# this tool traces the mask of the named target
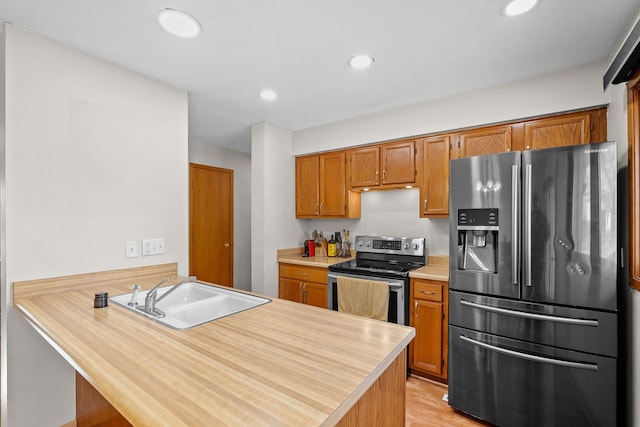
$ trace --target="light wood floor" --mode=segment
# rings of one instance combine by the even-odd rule
[[[474,419],[452,409],[442,398],[447,391],[447,386],[443,384],[413,376],[407,379],[406,388],[406,427],[465,427],[490,426],[490,424],[484,423]]]

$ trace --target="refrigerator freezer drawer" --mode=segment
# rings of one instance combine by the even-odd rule
[[[449,300],[449,324],[497,335],[551,346],[603,355],[617,358],[617,313],[556,306],[490,297],[454,291],[450,291]]]
[[[491,335],[454,326],[449,329],[449,403],[452,407],[499,426],[546,426],[616,426],[616,359],[549,347]]]

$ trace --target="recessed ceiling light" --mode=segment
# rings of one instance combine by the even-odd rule
[[[365,69],[369,67],[373,64],[374,60],[372,56],[361,54],[363,55],[358,55],[351,57],[348,61],[349,66],[355,69]]]
[[[508,16],[516,16],[527,12],[533,8],[537,4],[537,0],[512,0],[505,8],[504,13]]]
[[[164,9],[158,13],[158,20],[163,29],[173,35],[184,38],[193,38],[198,36],[202,30],[200,23],[195,18],[190,15],[175,9]]]
[[[264,89],[266,90],[262,90],[260,94],[261,98],[267,101],[273,101],[278,98],[277,97],[277,93],[274,91],[270,89]]]

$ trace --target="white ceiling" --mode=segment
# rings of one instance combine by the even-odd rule
[[[264,121],[295,130],[510,81],[549,71],[609,58],[640,10],[640,0],[541,0],[530,13],[509,19],[501,13],[508,0],[91,0],[1,0],[0,21],[9,22],[189,92],[189,137],[240,151],[250,152],[250,125]],[[195,39],[179,39],[164,32],[157,23],[156,13],[163,8],[176,8],[192,14],[203,25],[203,34]],[[374,66],[365,72],[348,69],[347,59],[358,52],[375,56]],[[258,95],[263,88],[275,89],[280,97],[274,102],[264,102]]]

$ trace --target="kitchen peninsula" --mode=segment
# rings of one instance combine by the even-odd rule
[[[90,384],[129,424],[137,426],[250,425],[371,425],[375,423],[403,426],[405,406],[406,347],[414,336],[413,328],[358,317],[274,298],[270,303],[187,330],[173,330],[114,304],[98,309],[93,308],[94,292],[108,291],[111,296],[130,292],[133,282],[147,290],[168,275],[174,284],[178,279],[176,264],[163,265],[14,283],[14,304],[34,327],[78,372],[78,380]],[[81,398],[76,396],[78,427],[85,413]]]

